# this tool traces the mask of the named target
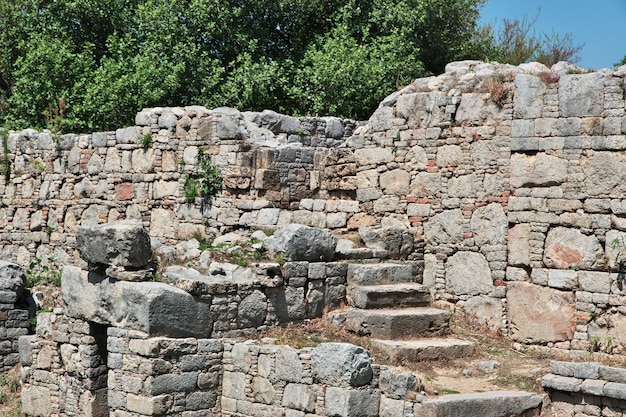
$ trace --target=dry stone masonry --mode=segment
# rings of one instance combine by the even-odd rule
[[[266,326],[321,316],[324,311],[348,302],[350,308],[331,314],[333,320],[358,333],[370,335],[396,359],[432,358],[432,345],[416,347],[417,337],[446,335],[450,309],[464,312],[515,340],[577,357],[598,351],[621,355],[626,348],[626,293],[626,205],[624,197],[626,164],[625,67],[589,73],[564,62],[549,68],[537,63],[514,66],[466,61],[448,64],[445,74],[417,80],[386,98],[366,123],[328,117],[295,118],[268,111],[257,113],[197,107],[145,109],[136,115],[135,126],[87,135],[55,135],[30,129],[9,134],[10,177],[0,177],[0,258],[26,266],[33,257],[43,259],[52,254],[66,264],[62,281],[66,310],[50,313],[37,323],[37,334],[20,342],[25,374],[24,408],[35,415],[116,415],[267,415],[351,415],[352,403],[368,408],[353,415],[449,415],[458,404],[401,394],[391,413],[382,410],[391,395],[381,387],[382,370],[372,367],[372,379],[362,387],[343,387],[343,376],[326,382],[311,370],[314,355],[306,350],[292,353],[292,366],[303,371],[296,377],[278,377],[276,355],[288,349],[267,343],[252,344],[243,359],[229,359],[240,342],[223,340]],[[279,262],[254,262],[246,266],[224,263],[201,251],[199,241],[232,242],[254,236]],[[208,154],[223,174],[223,189],[209,204],[184,186],[199,175],[198,155]],[[164,270],[158,283],[151,280],[155,267],[152,252],[163,261],[184,261]],[[523,410],[500,410],[503,415],[521,414],[537,406],[513,396],[509,403],[529,405]],[[447,347],[451,355],[467,355],[473,347],[459,343]],[[189,268],[185,261],[200,256],[200,267]],[[479,401],[510,404],[501,398],[483,398]]]

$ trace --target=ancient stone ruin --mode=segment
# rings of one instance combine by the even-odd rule
[[[63,263],[63,310],[39,315],[36,335],[20,338],[20,354],[24,369],[24,409],[35,415],[254,415],[403,416],[450,415],[459,402],[509,404],[503,397],[475,396],[433,400],[419,396],[419,384],[404,374],[369,363],[353,346],[321,346],[315,349],[338,349],[337,356],[364,359],[329,381],[313,363],[317,350],[295,350],[266,341],[242,342],[235,338],[261,327],[321,316],[326,310],[333,323],[370,337],[394,359],[414,360],[471,353],[471,343],[445,338],[451,311],[464,312],[520,343],[577,360],[598,352],[621,356],[625,348],[626,205],[624,201],[626,133],[624,85],[625,67],[588,73],[562,62],[549,69],[537,63],[514,66],[467,61],[449,64],[443,75],[418,80],[384,99],[368,121],[358,122],[330,117],[295,118],[268,111],[257,113],[199,107],[146,109],[137,114],[135,125],[112,132],[58,136],[30,129],[10,134],[6,150],[12,163],[10,176],[0,178],[0,259],[23,265],[53,255]],[[579,402],[620,409],[626,379],[554,371],[543,383],[567,404]],[[16,337],[25,332],[28,307],[20,289],[6,286],[0,312],[5,312],[7,367],[16,360]],[[200,242],[208,238],[234,247],[245,241],[268,250],[273,257],[240,265],[201,255]],[[193,181],[204,174],[198,161],[207,154],[222,172],[223,188],[213,199],[198,192]],[[522,414],[540,406],[540,399],[511,396],[510,404],[523,404],[522,408],[492,408],[503,415]],[[152,251],[161,261],[176,262],[153,283]],[[371,379],[353,386],[355,368],[371,373]],[[583,410],[563,405],[573,415]],[[199,265],[186,265],[199,255]]]

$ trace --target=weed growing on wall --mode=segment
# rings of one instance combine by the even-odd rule
[[[187,175],[185,182],[183,193],[186,201],[189,203],[195,202],[196,197],[201,197],[203,208],[211,206],[211,201],[221,190],[223,181],[221,171],[213,164],[210,154],[206,153],[204,149],[200,146],[196,159],[196,164],[193,172]]]
[[[149,149],[152,145],[153,140],[152,133],[148,133],[144,135],[143,136],[141,140],[141,144],[144,150],[145,150]]]
[[[51,255],[46,258],[36,257],[31,261],[26,272],[27,278],[27,287],[30,288],[38,284],[49,284],[60,287],[61,284],[62,268],[55,255]]]

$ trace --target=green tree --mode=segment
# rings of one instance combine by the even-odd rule
[[[292,114],[329,114],[363,119],[369,116],[381,98],[417,77],[441,72],[450,60],[488,57],[493,46],[489,33],[476,24],[483,0],[276,0],[271,2],[258,0],[113,0],[106,2],[91,0],[0,0],[0,121],[13,127],[49,127],[62,131],[85,131],[111,128],[131,123],[136,112],[143,107],[199,104],[209,107],[229,105],[245,110],[271,109]]]
[[[496,61],[515,65],[534,61],[543,63],[549,67],[560,61],[567,61],[575,63],[581,60],[579,54],[584,46],[575,44],[571,32],[563,35],[554,32],[550,34],[544,33],[536,34],[534,27],[538,15],[530,21],[525,17],[513,20],[503,19],[497,31],[491,25],[487,28],[493,41],[493,47],[490,58]]]

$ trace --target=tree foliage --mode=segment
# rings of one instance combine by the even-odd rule
[[[332,115],[362,119],[369,117],[382,97],[419,77],[442,72],[448,62],[461,59],[523,60],[543,54],[563,56],[561,49],[549,50],[529,33],[524,23],[510,23],[504,34],[514,37],[510,42],[477,23],[483,0],[207,0],[25,0],[21,2],[0,0],[0,122],[14,128],[47,127],[57,132],[102,130],[132,123],[135,113],[143,107],[199,104],[209,107],[228,106],[257,111],[267,108],[294,115]],[[521,40],[527,43],[520,48],[514,43]]]
[[[244,110],[272,109],[292,114],[330,114],[360,119],[368,117],[383,96],[418,77],[441,72],[448,61],[487,56],[484,37],[477,23],[482,0],[276,0],[271,2],[259,0],[112,0],[105,2],[94,0],[0,0],[0,61],[1,121],[12,127],[52,127],[60,131],[86,131],[110,128],[129,123],[141,107],[200,104],[209,107],[234,106]]]
[[[574,63],[580,61],[579,54],[584,45],[574,44],[573,36],[569,33],[562,35],[554,32],[550,34],[544,33],[536,34],[534,26],[538,16],[531,20],[525,17],[513,20],[503,19],[498,30],[488,26],[488,31],[494,42],[491,57],[496,61],[515,65],[534,61],[543,63],[549,67],[560,61],[568,61]]]

